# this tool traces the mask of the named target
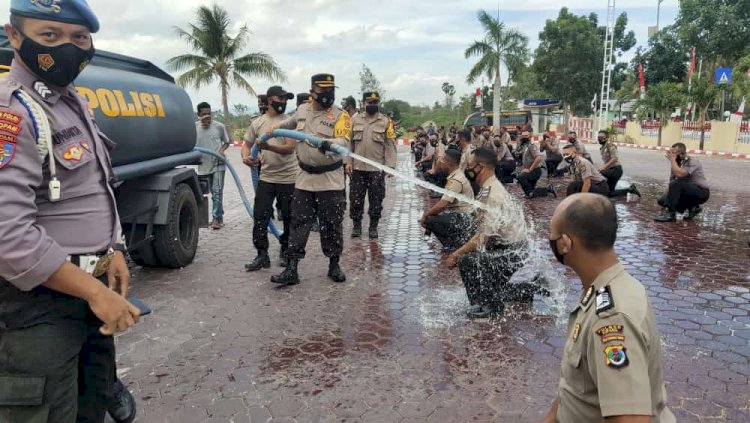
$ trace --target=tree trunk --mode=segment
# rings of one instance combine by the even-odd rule
[[[234,143],[234,135],[231,120],[231,116],[229,111],[228,100],[228,83],[226,80],[222,80],[221,85],[222,104],[223,108],[224,118],[225,122],[224,123],[230,142]]]
[[[702,107],[700,111],[699,123],[701,132],[700,135],[699,150],[704,150],[705,132],[705,111]]]
[[[659,123],[658,135],[657,142],[657,146],[660,147],[662,146],[662,130],[663,128],[661,120]]]
[[[500,115],[501,95],[500,91],[501,87],[501,82],[499,68],[499,64],[496,73],[496,77],[493,86],[493,133],[500,133]]]

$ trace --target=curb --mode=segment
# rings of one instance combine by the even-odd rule
[[[735,153],[707,150],[687,149],[688,154],[731,158],[743,160],[750,160],[750,154],[746,153]],[[662,146],[656,146],[622,143],[614,143],[619,147],[658,151],[666,151],[670,149],[670,147]],[[593,143],[589,142],[587,144],[598,145],[598,143]]]

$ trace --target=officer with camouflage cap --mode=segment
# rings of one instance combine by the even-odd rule
[[[4,27],[15,53],[10,72],[0,80],[0,139],[3,153],[0,157],[0,359],[0,420],[4,423],[43,423],[102,422],[111,403],[115,370],[115,348],[112,334],[126,330],[138,321],[139,310],[125,300],[130,278],[124,254],[125,249],[113,190],[109,182],[114,179],[109,153],[115,144],[100,132],[87,104],[71,84],[94,56],[91,34],[99,29],[98,19],[84,0],[12,0],[10,22]]]

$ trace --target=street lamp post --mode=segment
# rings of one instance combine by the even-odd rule
[[[657,14],[656,27],[657,33],[659,30],[660,10],[660,7],[661,3],[665,0],[657,0]]]

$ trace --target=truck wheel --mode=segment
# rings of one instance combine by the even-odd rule
[[[199,236],[199,230],[198,207],[194,192],[187,184],[182,183],[177,186],[170,199],[170,214],[167,218],[167,224],[155,227],[155,239],[154,243],[157,256],[163,267],[177,268],[186,266],[192,262],[196,254]]]
[[[141,246],[136,250],[131,251],[130,254],[131,259],[137,264],[143,267],[159,267],[162,265],[157,257],[153,243],[152,241]],[[145,238],[147,225],[142,224],[133,225],[131,230],[134,232],[133,241],[135,243],[139,242]],[[126,239],[130,239],[129,229],[125,229],[126,235]]]

